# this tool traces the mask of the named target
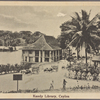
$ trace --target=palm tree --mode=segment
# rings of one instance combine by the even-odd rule
[[[98,13],[92,20],[88,19],[90,18],[91,11],[91,9],[89,13],[85,12],[87,11],[81,10],[81,15],[82,13],[81,17],[77,12],[75,12],[75,16],[73,18],[71,15],[72,20],[71,18],[71,21],[68,21],[67,24],[65,22],[64,25],[61,27],[65,28],[61,31],[65,34],[72,34],[72,38],[68,46],[73,45],[71,46],[76,47],[76,50],[81,49],[79,48],[85,47],[85,51],[86,63],[87,65],[87,53],[89,48],[89,50],[92,49],[95,51],[96,47],[96,45],[97,47],[100,41],[100,38],[97,34],[97,28],[98,30],[97,24],[98,26],[97,18],[98,20],[100,16],[99,15]]]

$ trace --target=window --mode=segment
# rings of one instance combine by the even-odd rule
[[[29,57],[29,62],[33,62],[33,57]]]
[[[41,58],[41,63],[42,61],[42,56]]]
[[[25,57],[25,61],[27,61],[27,57]]]
[[[62,56],[60,56],[60,61],[62,58]]]
[[[62,54],[62,50],[60,50],[60,56]]]
[[[54,57],[55,55],[55,50],[54,52]]]
[[[25,51],[23,51],[23,54],[25,54]]]
[[[32,54],[33,52],[34,51],[29,51],[29,54]]]
[[[39,51],[37,51],[39,50],[35,51],[35,56],[39,56]]]
[[[56,62],[56,57],[54,57],[54,62]]]
[[[49,62],[49,58],[45,58],[45,62]]]
[[[53,56],[51,59],[52,60],[54,60]]]
[[[57,56],[58,54],[58,49],[57,51]]]
[[[49,51],[45,51],[45,57],[49,57]]]
[[[38,62],[39,61],[38,57],[35,57],[35,62]]]
[[[53,57],[53,51],[51,51],[51,57]]]
[[[57,60],[58,62],[59,58],[57,55]]]

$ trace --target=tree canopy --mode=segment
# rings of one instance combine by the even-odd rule
[[[62,34],[61,32],[61,35],[67,36],[66,40],[69,42],[68,46],[72,45],[72,46],[77,48],[75,49],[79,49],[81,47],[85,47],[86,55],[86,57],[87,58],[87,53],[88,49],[91,50],[91,49],[95,51],[98,45],[100,45],[100,32],[98,31],[100,27],[100,18],[99,20],[100,16],[99,14],[95,15],[95,16],[91,21],[90,19],[91,9],[89,13],[88,14],[85,10],[81,10],[81,16],[79,13],[75,12],[75,16],[71,16],[71,20],[64,23],[60,26]],[[87,63],[87,59],[86,60],[86,64]]]
[[[0,30],[0,45],[3,46],[18,46],[22,45],[20,46],[33,43],[39,38],[41,34],[44,34],[42,33],[38,31],[37,31],[33,33],[30,31],[24,31],[16,32],[6,31]]]

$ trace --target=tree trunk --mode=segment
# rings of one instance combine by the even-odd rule
[[[77,58],[79,61],[79,55],[80,49],[78,47],[77,52]]]
[[[85,51],[86,63],[87,65],[87,49],[86,47]]]
[[[78,52],[78,48],[77,50],[77,59],[79,60],[78,54],[79,56]]]

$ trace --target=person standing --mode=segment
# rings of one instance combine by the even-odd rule
[[[66,84],[67,82],[64,78],[63,83],[63,88],[65,91],[66,87]]]
[[[77,87],[79,90],[79,81],[77,79]]]
[[[54,82],[53,79],[50,85],[50,90],[54,89]]]

